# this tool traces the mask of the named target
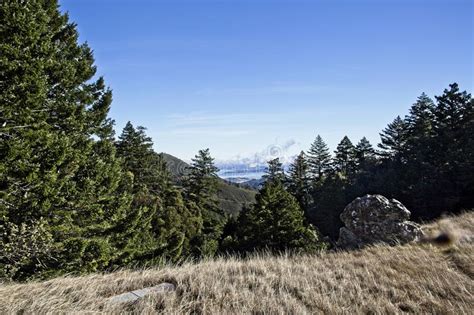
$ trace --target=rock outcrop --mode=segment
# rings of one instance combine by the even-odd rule
[[[379,195],[365,195],[367,196],[357,198],[346,206],[340,217],[345,226],[340,229],[339,239],[337,243],[338,247],[345,248],[360,248],[366,245],[380,243],[396,244],[401,243],[405,243],[417,240],[423,235],[420,226],[413,222],[409,221],[411,213],[403,204],[394,199],[390,200],[383,196]]]

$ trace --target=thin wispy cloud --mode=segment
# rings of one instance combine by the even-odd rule
[[[267,86],[251,87],[220,88],[209,88],[196,91],[196,94],[202,96],[211,96],[234,95],[239,96],[280,95],[278,94],[287,95],[294,94],[298,95],[307,94],[313,94],[330,91],[332,88],[328,86],[319,85],[303,84],[284,84],[276,83]]]
[[[222,138],[223,137],[235,137],[248,135],[255,131],[256,127],[261,126],[262,119],[261,115],[242,114],[216,114],[201,112],[183,113],[172,114],[167,117],[166,121],[168,133],[177,136],[209,136]]]

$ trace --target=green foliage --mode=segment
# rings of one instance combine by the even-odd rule
[[[453,212],[474,207],[474,168],[472,163],[474,155],[473,136],[473,100],[470,94],[460,91],[457,84],[451,84],[435,102],[423,93],[412,106],[408,115],[403,119],[399,116],[381,132],[380,152],[376,153],[365,137],[354,148],[346,136],[337,147],[334,163],[337,172],[326,177],[324,181],[313,181],[311,195],[312,201],[307,210],[310,221],[316,225],[322,233],[336,239],[340,225],[339,215],[347,204],[356,197],[369,193],[377,193],[400,200],[411,210],[413,219],[433,219],[445,212]]]
[[[305,225],[303,212],[295,198],[285,190],[283,184],[279,181],[267,181],[257,196],[257,201],[254,206],[243,211],[239,217],[237,237],[239,250],[244,251],[249,251],[257,249],[267,249],[280,251],[289,249],[311,251],[324,248],[324,244],[319,241],[316,231],[310,226]]]
[[[25,279],[29,277],[32,272],[37,272],[43,269],[43,264],[47,263],[55,256],[52,236],[48,230],[47,224],[45,220],[40,220],[35,222],[23,223],[18,225],[8,222],[0,225],[0,263],[2,267],[0,270],[0,278],[7,279]]]
[[[279,182],[283,183],[286,181],[286,177],[284,171],[283,166],[279,159],[280,158],[276,158],[269,161],[268,160],[268,165],[264,175],[263,177],[264,181],[269,182],[279,181]]]
[[[356,151],[354,146],[350,140],[346,135],[338,145],[335,153],[335,157],[333,163],[334,167],[337,172],[341,173],[342,176],[349,176],[355,172],[356,168]]]
[[[240,211],[246,206],[254,202],[256,193],[254,190],[242,187],[232,183],[229,183],[221,179],[218,179],[217,200],[218,198],[219,208],[227,215],[237,216]],[[166,163],[167,167],[171,174],[172,181],[179,186],[183,186],[182,185],[190,171],[188,164],[181,160],[171,155],[164,153],[160,153]]]
[[[251,201],[253,195],[226,184],[217,177],[217,169],[208,149],[199,151],[188,169],[178,172],[167,164],[164,157],[153,150],[153,142],[143,129],[128,122],[118,140],[114,139],[113,122],[108,116],[113,96],[101,77],[97,78],[91,49],[85,44],[79,45],[76,26],[68,21],[68,15],[59,13],[57,0],[0,1],[0,278],[19,280],[69,273],[95,272],[128,265],[153,265],[165,260],[177,262],[191,255],[199,257],[215,255],[219,250],[248,252],[257,249],[314,251],[325,247],[309,220],[324,234],[336,239],[340,225],[339,215],[347,203],[365,193],[380,193],[400,200],[410,208],[416,219],[431,219],[446,211],[456,211],[474,207],[474,106],[472,96],[453,83],[434,101],[424,94],[419,97],[404,120],[399,116],[382,131],[378,155],[364,136],[355,147],[347,136],[341,140],[332,160],[327,146],[318,134],[306,157],[302,151],[290,168],[288,178],[279,159],[270,160],[264,185],[258,194],[254,205],[248,205],[237,218],[224,216],[223,204],[238,200]]]
[[[403,151],[404,146],[406,142],[407,135],[406,134],[406,124],[404,120],[402,120],[400,116],[397,116],[392,123],[387,126],[380,135],[381,139],[381,143],[377,146],[383,150],[380,152],[383,157],[390,158],[400,158]]]
[[[302,150],[295,160],[290,166],[288,179],[287,181],[288,191],[295,197],[302,209],[306,209],[309,205],[310,201],[310,193],[311,183],[309,175],[309,167],[306,158],[305,154]]]
[[[322,179],[323,175],[327,174],[331,169],[331,155],[328,147],[319,134],[312,144],[308,152],[308,162],[311,174],[313,178]]]
[[[54,258],[27,270],[27,265],[20,267],[22,274],[12,277],[26,277],[30,274],[42,272],[75,272],[92,271],[110,262],[116,254],[107,232],[123,219],[131,197],[127,193],[118,191],[123,178],[119,162],[115,157],[115,149],[112,142],[112,121],[107,118],[111,100],[111,92],[106,88],[102,78],[92,81],[95,74],[94,60],[90,48],[86,45],[78,45],[75,25],[68,22],[68,16],[60,14],[56,1],[34,1],[5,1],[0,4],[0,105],[0,171],[0,225],[28,226],[42,220],[48,225],[52,240]],[[72,252],[69,247],[73,239],[96,240],[100,246],[84,245],[86,255],[79,257],[81,253],[75,253],[74,259],[66,264],[61,258]],[[102,261],[96,264],[89,261]]]
[[[203,220],[203,224],[201,233],[197,234],[193,241],[194,253],[198,256],[213,256],[217,251],[219,242],[225,222],[224,213],[219,207],[217,196],[219,182],[217,175],[218,169],[214,164],[214,159],[211,157],[209,149],[200,150],[193,160],[189,170],[189,174],[184,182],[184,186],[187,199],[194,203],[200,211]]]
[[[129,121],[125,127],[116,144],[118,155],[122,158],[124,170],[128,171],[132,178],[128,188],[134,197],[127,215],[127,219],[121,227],[119,232],[121,236],[118,240],[127,240],[126,242],[120,241],[117,247],[122,249],[123,253],[115,263],[119,265],[130,264],[152,264],[161,260],[176,261],[191,254],[190,240],[201,230],[202,222],[200,212],[192,209],[193,203],[185,204],[181,192],[172,184],[171,175],[163,158],[153,151],[153,142],[145,133],[146,128],[140,127],[135,128]]]

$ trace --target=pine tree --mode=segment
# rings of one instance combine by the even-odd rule
[[[160,168],[161,158],[154,152],[152,139],[146,135],[146,128],[139,126],[135,129],[129,121],[124,128],[117,142],[117,153],[123,159],[125,169],[133,174],[134,178],[134,187],[133,192],[135,193],[146,187],[149,190],[156,193],[159,193],[160,188],[158,184],[162,180],[159,178],[167,174]]]
[[[373,147],[366,137],[363,137],[356,146],[355,149],[355,157],[356,157],[359,168],[363,168],[367,166],[367,163],[374,162],[376,157],[374,148]]]
[[[436,122],[434,128],[435,152],[433,158],[436,167],[433,181],[436,183],[436,189],[432,192],[433,200],[437,200],[438,204],[433,206],[431,216],[435,216],[442,211],[459,208],[461,204],[465,204],[461,195],[462,194],[472,195],[473,191],[472,160],[472,140],[472,134],[468,134],[472,127],[472,96],[465,91],[461,92],[457,83],[453,83],[444,91],[443,95],[436,97],[437,103],[434,112],[436,118]],[[434,210],[438,207],[438,211]]]
[[[286,179],[282,163],[281,163],[279,158],[276,158],[269,161],[268,160],[268,165],[264,176],[263,177],[264,181],[269,182],[280,181],[278,182],[285,183]]]
[[[315,140],[312,144],[310,149],[308,152],[308,162],[311,174],[313,178],[319,179],[326,173],[330,170],[331,166],[331,157],[328,146],[326,144],[323,140],[319,134]]]
[[[124,238],[135,241],[133,243],[129,241],[119,264],[131,263],[136,264],[150,264],[163,259],[175,261],[190,255],[190,241],[198,232],[202,225],[202,219],[200,213],[184,202],[181,192],[172,184],[171,175],[162,156],[154,152],[152,139],[146,135],[144,126],[135,128],[129,121],[125,127],[117,142],[117,151],[123,162],[125,170],[131,174],[133,178],[131,188],[134,198],[128,214],[127,223],[133,228],[127,228],[133,232]]]
[[[306,159],[305,153],[302,151],[297,157],[290,167],[288,181],[288,190],[297,200],[300,206],[304,210],[306,210],[309,204],[309,193],[311,185],[310,180],[308,174],[308,165]]]
[[[381,137],[381,142],[378,146],[382,150],[380,153],[382,157],[394,159],[398,161],[402,161],[402,156],[405,151],[405,147],[407,135],[407,128],[406,121],[402,120],[400,116],[397,116],[394,121],[387,126],[380,135]]]
[[[409,134],[409,146],[420,143],[425,142],[432,137],[434,129],[435,115],[435,105],[432,99],[428,97],[425,93],[423,93],[412,106],[410,110],[409,114],[405,119],[407,133]]]
[[[313,189],[312,194],[313,202],[308,212],[309,221],[316,226],[319,231],[325,236],[329,236],[333,240],[337,240],[339,230],[343,225],[340,219],[340,215],[348,203],[353,200],[346,196],[346,192],[348,187],[348,181],[339,174],[333,174],[332,176],[328,176],[321,184]]]
[[[435,116],[435,104],[424,92],[422,94],[412,106],[409,113],[405,118],[406,128],[406,135],[405,154],[407,162],[404,168],[403,175],[405,182],[409,183],[412,207],[415,211],[414,216],[421,216],[426,217],[425,209],[431,207],[426,196],[431,194],[436,184],[433,176],[436,172],[437,167],[435,164],[434,149],[438,144],[434,138]]]
[[[290,249],[310,251],[325,247],[319,242],[317,234],[313,227],[305,225],[303,213],[295,198],[285,190],[283,184],[279,181],[267,181],[259,193],[256,198],[256,204],[242,212],[238,220],[239,231],[238,236],[239,246],[242,251],[249,251],[261,249],[267,249],[279,251]]]
[[[187,199],[196,205],[201,210],[203,221],[203,226],[202,233],[193,243],[197,249],[196,255],[204,256],[211,256],[215,254],[218,248],[218,241],[220,238],[224,224],[224,218],[222,210],[219,207],[217,196],[219,182],[217,174],[219,170],[214,164],[214,159],[211,157],[209,149],[200,150],[193,160],[189,170],[189,174],[183,184],[184,184]]]
[[[107,232],[123,220],[131,197],[118,189],[126,180],[121,171],[120,163],[115,157],[115,149],[111,140],[113,136],[112,121],[107,118],[112,98],[101,77],[92,82],[96,71],[91,49],[85,44],[77,44],[78,36],[75,25],[69,22],[67,16],[59,13],[57,1],[5,1],[0,3],[0,137],[0,228],[3,236],[13,232],[7,226],[37,225],[46,220],[53,242],[51,260],[43,261],[40,266],[25,264],[18,273],[23,277],[42,272],[80,271],[92,271],[106,268],[117,254]]]
[[[355,148],[349,138],[345,136],[338,145],[335,153],[334,164],[335,170],[339,172],[344,176],[348,176],[354,173],[356,168],[356,155]]]

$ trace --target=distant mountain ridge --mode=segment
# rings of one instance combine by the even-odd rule
[[[244,207],[254,203],[255,202],[256,190],[250,188],[250,185],[248,189],[240,187],[227,182],[222,177],[219,181],[219,186],[218,199],[221,207],[226,213],[234,216],[238,214]],[[166,162],[169,170],[178,183],[184,176],[188,174],[190,165],[189,164],[174,156],[166,153],[161,153],[161,154]]]

